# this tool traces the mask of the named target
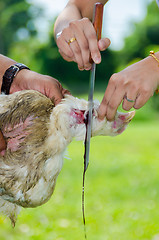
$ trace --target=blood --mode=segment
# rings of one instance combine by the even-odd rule
[[[85,110],[73,109],[70,114],[70,115],[76,119],[77,123],[77,124],[81,124],[85,123],[85,119],[84,114],[85,114]]]
[[[123,121],[126,119],[125,115],[120,115],[117,117]]]
[[[116,129],[117,125],[116,121],[114,121],[113,126],[114,129]]]
[[[82,207],[83,221],[84,225],[85,239],[87,239],[86,231],[86,227],[85,214],[85,197],[84,199],[85,193],[85,181],[86,165],[86,145],[87,133],[88,117],[88,111],[87,113],[84,121],[86,128],[86,132],[84,146],[85,146],[84,157],[84,165],[83,178],[82,193]]]

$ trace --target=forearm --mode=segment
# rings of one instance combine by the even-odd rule
[[[82,18],[82,16],[80,12],[80,11],[75,4],[70,3],[69,2],[61,13],[56,20],[54,27],[54,32],[55,36],[65,28],[68,27],[69,23],[74,20],[78,20]]]
[[[4,56],[5,55],[0,54],[0,89],[2,84],[2,79],[4,74],[7,68],[8,70],[9,66],[15,63],[15,61],[9,58]],[[6,143],[0,130],[0,152],[4,150],[6,147]]]
[[[2,83],[2,79],[5,72],[11,65],[17,63],[15,61],[1,54],[0,55],[0,87]]]
[[[98,1],[94,0],[70,0],[64,9],[58,17],[55,23],[54,30],[55,35],[60,32],[69,25],[70,22],[75,20],[79,20],[85,17],[90,19],[91,21],[93,16],[93,12],[94,4]],[[105,4],[108,0],[99,0],[98,2]]]

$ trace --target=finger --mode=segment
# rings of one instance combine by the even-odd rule
[[[127,111],[131,109],[134,105],[136,100],[137,95],[138,95],[135,89],[133,89],[135,90],[131,89],[131,92],[126,93],[123,100],[122,108]]]
[[[111,42],[110,41],[108,38],[102,38],[104,39],[100,39],[98,42],[98,46],[100,51],[102,51],[106,50],[109,46]]]
[[[55,106],[61,102],[62,98],[64,98],[65,95],[71,95],[70,91],[66,89],[61,88],[63,89],[59,91],[61,91],[61,93],[60,95],[58,91],[56,92],[54,92],[54,96],[52,97],[53,103],[54,101]]]
[[[46,85],[44,87],[44,95],[45,95],[52,100],[55,105],[56,105],[60,102],[63,97],[62,90],[63,90],[62,86],[59,81],[55,79],[51,79],[51,81],[49,78],[49,82],[47,81],[46,80]]]
[[[107,109],[106,116],[107,120],[112,121],[114,118],[119,105],[120,105],[122,101],[125,94],[124,90],[119,88],[120,87],[116,88],[108,104]]]
[[[98,47],[98,43],[95,30],[92,24],[90,25],[89,26],[89,30],[88,32],[88,28],[84,28],[84,33],[86,37],[87,40],[88,38],[89,50],[90,48],[91,57],[96,64],[99,64],[101,61],[101,55]]]
[[[92,64],[90,62],[90,57],[91,53],[90,52],[88,40],[86,35],[85,37],[84,31],[83,31],[86,27],[86,25],[84,29],[78,28],[76,28],[75,32],[74,32],[78,45],[80,49],[80,52],[79,53],[74,51],[75,56],[75,58],[77,53],[80,54],[81,54],[82,61],[83,63],[83,68],[86,70],[90,70],[92,66]],[[80,64],[79,63],[79,67],[82,67]]]
[[[75,59],[76,58],[72,57],[71,58],[66,55],[59,49],[59,53],[60,53],[64,60],[69,61],[67,62],[75,61]]]
[[[50,98],[53,102],[55,106],[60,103],[63,97],[63,95],[58,93],[59,94],[55,93],[54,94],[51,98],[50,96]]]
[[[76,39],[79,48],[74,49],[75,45],[74,43],[74,46],[71,42],[70,46],[72,47],[72,50],[77,61],[77,63],[80,69],[82,68],[86,70],[90,70],[91,69],[90,56],[91,53],[90,52],[88,41],[88,37],[86,36],[85,31],[90,32],[90,31],[94,33],[95,35],[95,31],[92,24],[88,18],[83,18],[82,20],[76,21],[70,23],[70,27],[72,30]],[[96,39],[96,34],[95,37]],[[80,61],[79,59],[80,57]]]
[[[69,45],[74,55],[74,58],[79,67],[79,68],[83,69],[84,67],[84,65],[82,55],[81,49],[78,43],[76,34],[74,32],[74,36],[76,36],[73,38],[77,39],[69,44]]]
[[[71,95],[70,91],[66,89],[64,89],[59,81],[55,79],[56,81],[56,85],[53,90],[52,92],[53,96],[51,98],[53,101],[55,105],[55,106],[60,103],[65,94]]]
[[[73,33],[65,29],[64,29],[61,35],[59,35],[61,36],[57,38],[56,42],[59,49],[60,54],[62,53],[68,58],[72,59],[74,56],[74,55],[67,41],[69,40],[70,35],[73,35]]]
[[[59,82],[57,85],[52,87],[52,88],[49,89],[48,93],[44,94],[51,99],[55,106],[58,104],[59,104],[66,94],[71,95],[71,94],[66,88],[65,90]]]
[[[112,95],[113,95],[114,92],[116,87],[115,82],[111,80],[111,77],[108,83],[108,86],[107,87],[103,98],[98,110],[98,118],[102,120],[106,115],[108,105]]]
[[[1,131],[0,132],[0,151],[7,149],[6,148],[6,144],[5,140]]]
[[[151,96],[151,94],[149,93],[145,93],[143,92],[139,94],[138,95],[136,99],[135,103],[133,107],[136,109],[138,109],[145,105],[147,101],[148,101]]]
[[[70,91],[66,89],[63,89],[62,92],[63,97],[66,95],[72,95]]]
[[[86,70],[90,70],[92,66],[92,64],[90,62],[90,54],[91,54],[89,49],[89,45],[87,40],[85,36],[81,34],[80,36],[78,32],[78,34],[76,36],[78,42],[79,48],[80,46],[81,55],[83,63],[83,68]]]

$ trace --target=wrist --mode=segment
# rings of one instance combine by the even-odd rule
[[[2,84],[2,79],[4,74],[6,70],[7,69],[12,65],[16,63],[17,62],[1,54],[0,55],[0,87]]]
[[[159,52],[150,51],[150,53],[148,57],[147,58],[149,62],[150,67],[154,74],[154,80],[155,78],[156,87],[155,89],[156,95],[159,91]]]
[[[157,84],[158,84],[157,88],[159,85],[159,52],[154,53],[156,52],[153,51],[150,51],[150,55],[153,59],[155,62],[157,69],[156,69],[158,73],[158,77],[157,80],[158,78]],[[157,89],[157,91],[158,91],[158,90]]]
[[[9,95],[8,94],[10,93],[10,89],[13,82],[20,71],[25,69],[30,70],[26,65],[20,63],[16,63],[16,64],[11,65],[5,72],[2,79],[1,92],[1,93]]]
[[[158,72],[159,72],[159,52],[155,53],[154,51],[150,51],[149,57],[147,58],[149,58],[154,69]]]
[[[12,94],[14,92],[26,89],[28,89],[27,87],[27,83],[30,77],[29,77],[32,71],[27,69],[23,69],[21,72],[20,70],[16,76],[15,76],[10,88],[10,94]]]

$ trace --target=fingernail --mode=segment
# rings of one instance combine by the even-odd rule
[[[101,121],[103,121],[105,117],[106,116],[100,116],[102,115],[99,116],[98,114],[98,119]]]
[[[101,50],[102,51],[106,50],[106,45],[105,47],[101,47],[100,51]]]
[[[85,70],[87,70],[87,71],[91,69],[91,65],[90,67],[86,67]]]
[[[99,57],[95,57],[94,60],[95,63],[98,64],[101,62],[101,58]]]
[[[104,43],[106,42],[101,42],[103,41],[99,42],[100,51],[104,51],[107,47],[108,46]]]
[[[103,120],[105,118],[105,114],[104,116],[102,112],[99,108],[98,111],[98,118],[99,120]]]
[[[78,68],[81,72],[82,71],[85,69],[82,67],[78,66]]]

